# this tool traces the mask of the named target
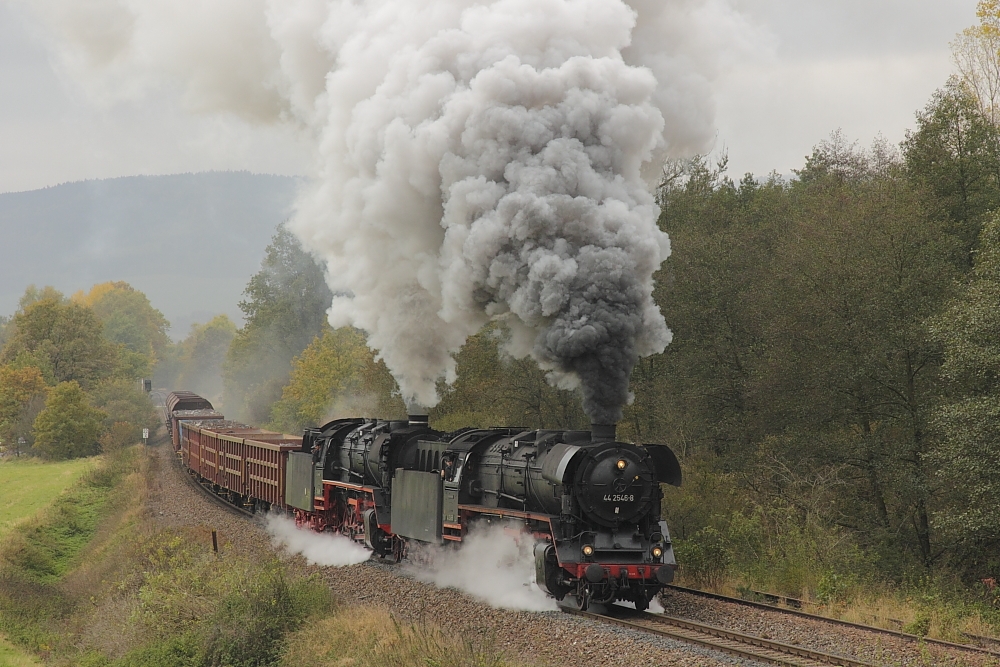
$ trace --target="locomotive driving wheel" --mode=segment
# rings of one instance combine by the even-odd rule
[[[591,586],[584,584],[582,584],[578,589],[575,596],[577,608],[581,611],[587,611],[589,608],[592,596]]]
[[[395,562],[398,563],[405,557],[405,541],[401,538],[393,534],[392,539],[392,552]]]

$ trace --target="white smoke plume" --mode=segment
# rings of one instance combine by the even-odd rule
[[[410,564],[406,568],[414,578],[441,587],[461,590],[495,607],[531,611],[557,610],[556,600],[547,596],[534,582],[533,542],[530,537],[522,536],[519,540],[499,526],[473,528],[460,549],[424,547],[408,554],[411,561],[430,561]]]
[[[293,520],[277,515],[267,516],[266,528],[275,546],[284,549],[293,554],[301,554],[309,563],[327,566],[344,566],[360,563],[368,560],[372,552],[343,535],[328,532],[320,533],[304,528],[298,528]]]
[[[328,283],[337,295],[329,313],[331,324],[359,326],[395,376],[407,402],[436,405],[436,381],[454,379],[454,352],[490,318],[504,318],[512,331],[511,354],[534,357],[562,387],[581,386],[586,412],[598,423],[617,422],[628,399],[628,378],[638,357],[662,351],[671,335],[652,297],[652,276],[671,250],[656,223],[659,211],[643,177],[656,179],[664,156],[706,149],[713,139],[711,79],[732,53],[753,49],[752,30],[724,0],[145,0],[33,0],[29,7],[45,19],[67,71],[101,101],[133,97],[158,86],[178,90],[190,109],[232,111],[246,119],[297,123],[316,144],[316,179],[300,198],[290,227],[327,265]]]

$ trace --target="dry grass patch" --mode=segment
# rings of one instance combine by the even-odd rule
[[[415,665],[425,665],[429,667],[514,667],[519,664],[508,659],[488,644],[478,646],[447,635],[435,626],[402,624],[385,609],[366,607],[348,607],[289,636],[287,651],[281,663],[281,667],[297,667],[308,664],[314,667],[411,667]]]

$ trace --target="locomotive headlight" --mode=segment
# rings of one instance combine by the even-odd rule
[[[627,466],[627,461],[623,459],[619,459],[617,462],[617,468],[620,470],[624,470]]]
[[[662,556],[663,552],[662,548],[658,546],[654,546],[651,551],[651,553],[654,559],[658,559]]]
[[[594,547],[589,544],[585,544],[587,545],[583,545],[582,550],[583,555],[588,557],[593,555],[594,551]]]

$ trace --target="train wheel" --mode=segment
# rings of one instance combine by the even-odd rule
[[[399,537],[394,535],[392,538],[392,552],[395,562],[398,563],[405,557],[405,542]]]
[[[576,600],[577,608],[581,611],[587,611],[590,605],[591,593],[589,586],[583,586],[576,592]]]

